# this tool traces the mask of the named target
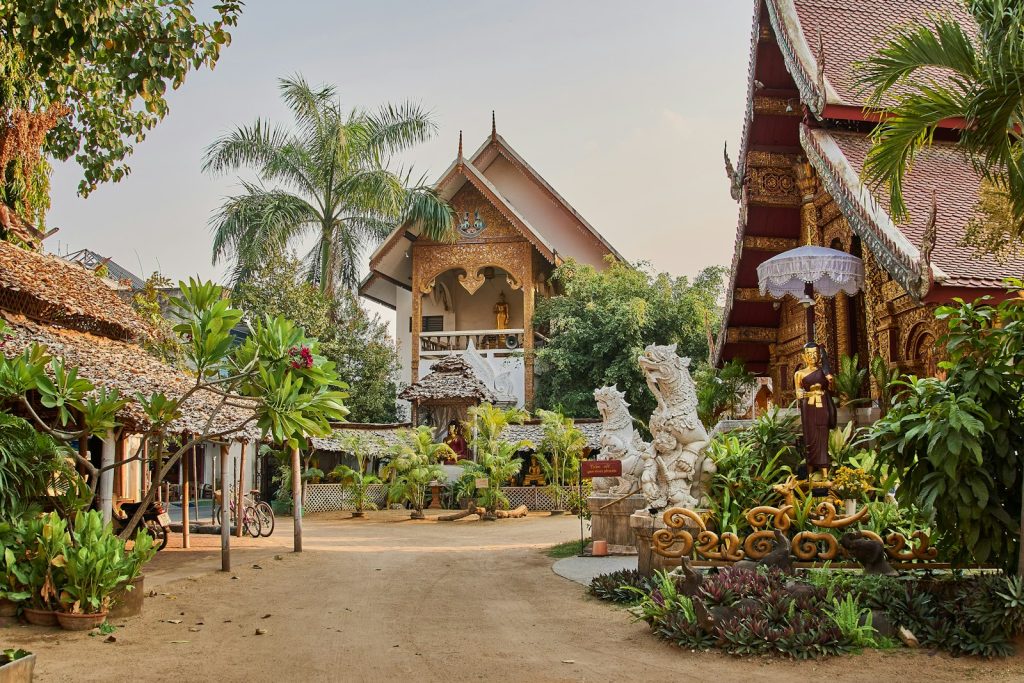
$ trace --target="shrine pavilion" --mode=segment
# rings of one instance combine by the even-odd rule
[[[958,0],[832,0],[758,0],[754,12],[745,125],[735,170],[726,156],[727,170],[740,211],[731,277],[717,351],[719,363],[739,357],[754,374],[770,378],[776,403],[785,404],[793,399],[793,378],[807,329],[802,305],[790,298],[777,301],[759,292],[756,266],[777,254],[803,244],[831,247],[863,258],[865,290],[852,298],[841,292],[835,299],[817,298],[814,336],[833,359],[857,354],[862,367],[877,355],[902,372],[929,376],[936,371],[936,343],[942,332],[934,316],[935,307],[959,297],[970,300],[985,294],[1004,298],[1003,277],[1024,272],[1024,259],[1014,257],[1004,263],[976,256],[970,247],[961,246],[966,224],[974,217],[981,179],[954,146],[962,121],[944,122],[934,144],[918,156],[904,186],[911,218],[898,225],[889,217],[887,192],[875,193],[860,182],[862,169],[878,114],[864,109],[865,97],[856,86],[855,64],[871,56],[891,26],[925,19],[928,12],[952,12],[967,27],[974,21]]]
[[[461,355],[499,403],[530,407],[534,392],[534,351],[536,338],[532,323],[535,297],[555,294],[548,279],[553,269],[569,258],[601,268],[609,255],[620,258],[615,249],[498,134],[492,118],[491,135],[469,157],[463,154],[461,133],[457,157],[433,187],[455,210],[457,234],[453,242],[436,242],[421,236],[418,224],[400,224],[370,257],[370,272],[359,288],[362,295],[396,311],[396,334],[402,362],[400,383],[411,386],[428,376],[434,363],[453,355]]]

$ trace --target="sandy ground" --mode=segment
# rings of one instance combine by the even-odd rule
[[[584,587],[555,575],[542,548],[578,534],[575,518],[536,516],[520,520],[448,523],[401,521],[398,513],[377,513],[367,520],[351,520],[339,515],[307,518],[306,553],[281,552],[292,531],[284,524],[269,541],[247,541],[236,554],[233,573],[217,573],[216,537],[200,540],[213,548],[163,553],[150,570],[158,595],[146,598],[143,616],[117,622],[116,643],[105,643],[104,638],[19,625],[0,631],[4,647],[22,647],[38,653],[37,681],[179,680],[266,681],[709,681],[720,683],[742,680],[915,681],[1024,681],[1024,656],[988,662],[928,652],[875,652],[801,664],[775,659],[737,659],[715,653],[691,653],[660,642],[623,611],[586,596]]]

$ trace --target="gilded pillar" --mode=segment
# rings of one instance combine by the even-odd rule
[[[882,273],[870,250],[866,250],[862,256],[865,270],[865,286],[862,298],[867,346],[869,358],[865,360],[868,367],[875,356],[881,355],[879,347],[877,309],[880,301],[881,293]],[[870,394],[872,399],[878,399],[880,395],[879,388],[873,373],[869,373]]]
[[[848,295],[841,291],[835,298],[836,326],[836,344],[838,357],[847,356],[852,356],[855,351],[851,348],[849,331],[850,329],[850,301]]]
[[[801,221],[801,234],[804,245],[819,245],[820,241],[818,225],[818,211],[814,201],[818,191],[818,181],[813,167],[805,160],[795,164],[794,168],[797,188],[801,203],[800,211]],[[814,324],[813,337],[816,342],[823,346],[828,347],[827,318],[827,300],[816,294],[814,306]]]

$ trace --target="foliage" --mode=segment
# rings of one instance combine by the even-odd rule
[[[649,593],[657,586],[657,580],[645,577],[634,569],[625,569],[599,575],[593,578],[588,589],[590,594],[602,600],[623,604],[635,604],[643,597],[643,593]],[[632,589],[638,589],[643,592],[639,593]]]
[[[380,483],[380,479],[376,476],[365,472],[361,466],[355,469],[344,465],[338,465],[331,473],[338,482],[351,493],[353,506],[357,512],[377,509],[376,504],[368,499],[369,486]]]
[[[592,393],[595,387],[615,384],[628,395],[636,415],[648,416],[653,412],[655,400],[648,390],[636,360],[648,344],[677,344],[679,354],[697,359],[709,358],[709,331],[717,329],[719,312],[718,300],[722,292],[724,269],[717,267],[706,268],[695,279],[656,274],[645,264],[633,265],[612,260],[603,271],[569,260],[554,271],[553,283],[564,295],[538,299],[534,321],[535,327],[549,339],[537,352],[538,380],[536,394],[537,405],[546,408],[559,407],[562,412],[579,417],[597,417],[597,412]]]
[[[109,527],[104,525],[100,511],[85,511],[77,514],[71,532],[72,541],[64,550],[65,561],[64,570],[66,581],[60,592],[60,601],[66,611],[77,614],[90,614],[104,612],[109,608],[111,594],[129,578],[123,542],[112,533]]]
[[[553,499],[560,504],[563,486],[576,484],[580,474],[580,462],[587,445],[586,436],[575,425],[573,419],[554,411],[538,410],[537,415],[541,420],[543,435],[537,457],[544,471]]]
[[[289,318],[303,328],[308,336],[317,338],[321,355],[334,363],[339,378],[350,386],[350,396],[346,403],[350,420],[357,422],[386,423],[396,421],[396,377],[399,366],[398,351],[385,323],[377,316],[370,314],[351,293],[344,291],[332,298],[324,295],[316,286],[306,282],[301,273],[302,265],[294,255],[279,253],[270,256],[233,290],[233,301],[251,320],[268,315]]]
[[[593,492],[593,480],[588,478],[583,480],[582,487],[576,485],[568,490],[567,510],[572,514],[576,516],[581,516],[585,519],[590,520],[592,516],[588,501]]]
[[[486,510],[486,517],[491,518],[499,507],[507,507],[509,501],[500,488],[522,470],[522,459],[515,457],[519,451],[534,449],[534,445],[529,441],[509,442],[502,439],[501,435],[509,424],[523,422],[528,416],[528,412],[515,408],[504,409],[485,403],[470,408],[468,417],[472,423],[470,449],[474,454],[475,460],[463,460],[458,463],[464,470],[457,487],[462,497],[475,498]],[[486,486],[478,489],[476,485],[476,479],[487,479]]]
[[[68,461],[69,452],[66,446],[47,434],[36,431],[27,420],[5,413],[0,413],[0,519],[11,520],[26,504],[49,496],[60,509],[67,509],[75,504],[75,497],[83,486],[81,478]]]
[[[693,375],[698,401],[698,416],[706,427],[714,427],[722,414],[733,414],[742,404],[746,393],[753,387],[755,380],[753,373],[747,372],[745,363],[737,358],[727,362],[720,368],[704,363],[699,366]]]
[[[868,369],[858,367],[859,359],[858,354],[851,356],[839,356],[839,368],[834,377],[836,392],[840,400],[840,406],[850,406],[865,401],[861,396],[868,373]]]
[[[938,308],[937,316],[949,325],[945,342],[949,359],[940,364],[947,374],[945,380],[912,378],[899,384],[904,390],[900,400],[873,429],[882,456],[888,459],[901,482],[896,495],[902,503],[916,503],[932,515],[954,562],[992,562],[1009,569],[1017,559],[1021,502],[1021,477],[1024,464],[1024,411],[1021,404],[1024,391],[1024,313],[1020,299],[1012,298],[994,305],[985,300]]]
[[[263,119],[235,129],[208,147],[203,164],[204,171],[219,174],[247,167],[256,171],[259,182],[242,182],[244,193],[228,198],[214,218],[214,262],[227,257],[235,260],[233,278],[236,282],[262,267],[267,258],[310,236],[315,244],[304,260],[308,279],[319,284],[322,291],[332,298],[338,286],[352,290],[358,285],[361,256],[367,247],[376,244],[404,221],[420,226],[423,235],[435,239],[450,239],[453,225],[453,210],[429,187],[412,183],[408,172],[390,170],[392,158],[429,139],[437,128],[426,111],[411,102],[384,105],[374,112],[358,109],[344,112],[332,86],[311,87],[301,76],[280,80],[281,96],[295,120],[292,129],[278,127]]]
[[[731,531],[736,532],[747,525],[744,512],[754,507],[767,504],[777,496],[773,488],[790,470],[780,463],[784,448],[773,454],[763,452],[733,433],[718,436],[709,443],[708,454],[716,466],[716,471],[711,480],[709,491],[712,511],[720,532]]]
[[[421,514],[425,503],[426,489],[430,482],[444,478],[444,471],[438,463],[451,455],[452,451],[445,443],[434,443],[433,432],[430,427],[421,426],[413,430],[402,430],[397,433],[398,441],[391,449],[391,458],[381,471],[382,477],[390,481],[388,499],[393,502],[401,501],[408,502],[416,513]]]
[[[184,354],[182,345],[174,331],[172,322],[163,314],[170,304],[170,298],[166,291],[172,284],[170,279],[154,271],[146,281],[142,289],[136,292],[132,299],[132,307],[149,326],[151,333],[142,340],[141,345],[153,355],[166,363],[179,368],[184,367]]]
[[[859,499],[872,490],[873,478],[863,470],[859,468],[852,468],[844,465],[838,468],[831,478],[832,488],[836,495],[842,499]]]
[[[872,613],[870,609],[862,607],[852,595],[846,594],[842,600],[832,598],[833,609],[825,611],[842,633],[843,637],[856,647],[874,647],[876,642],[872,625]]]
[[[168,113],[167,89],[180,87],[190,71],[215,65],[222,48],[230,42],[229,29],[237,24],[243,3],[237,0],[224,0],[200,8],[198,13],[212,15],[212,21],[199,20],[193,0],[77,0],[73,3],[14,0],[0,4],[0,28],[5,44],[22,48],[6,56],[4,107],[11,111],[40,115],[52,111],[71,113],[54,121],[42,149],[26,150],[27,155],[43,153],[62,161],[74,158],[85,172],[78,191],[85,196],[100,183],[123,178],[130,170],[123,162],[133,148]]]
[[[796,447],[797,440],[800,436],[800,428],[795,414],[783,415],[776,405],[769,410],[763,413],[755,419],[752,425],[736,433],[741,443],[750,447],[756,455],[766,462],[778,455],[780,465],[795,469],[804,459]]]
[[[24,521],[18,518],[10,517],[4,521],[0,521],[0,599],[6,599],[15,602],[20,602],[31,597],[28,562],[24,555],[24,550],[26,530]]]
[[[891,368],[881,356],[877,355],[872,358],[870,365],[870,373],[876,386],[879,397],[878,401],[881,414],[885,415],[891,406],[894,391],[900,378],[900,372],[898,368]]]
[[[71,542],[66,522],[54,512],[28,519],[23,539],[24,553],[15,553],[26,561],[25,569],[28,582],[26,587],[30,593],[30,602],[35,609],[56,610],[66,583],[66,551]]]
[[[858,452],[857,446],[865,439],[865,430],[855,428],[854,422],[850,421],[843,427],[836,427],[829,430],[828,444],[829,456],[833,465],[845,463]]]
[[[568,541],[554,545],[546,550],[546,555],[552,558],[559,559],[581,555],[586,544],[590,542],[590,539],[575,539],[577,540]]]

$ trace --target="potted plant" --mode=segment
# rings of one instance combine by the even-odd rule
[[[573,420],[557,412],[542,410],[538,410],[537,414],[541,420],[543,435],[537,456],[545,473],[548,484],[548,490],[554,504],[551,515],[560,515],[564,513],[562,506],[566,484],[575,484],[578,480],[580,461],[587,444],[587,440],[583,432],[576,428]]]
[[[872,489],[873,479],[864,469],[841,466],[832,477],[832,490],[837,497],[845,501],[845,511],[847,515],[856,514],[858,501]]]
[[[125,559],[124,542],[114,535],[110,526],[103,523],[101,514],[97,511],[86,511],[76,515],[71,535],[71,542],[65,550],[65,566],[66,582],[60,594],[60,601],[64,610],[56,614],[61,627],[67,630],[87,630],[103,624],[107,616],[112,594],[116,591],[119,585],[127,581],[130,569]]]
[[[111,606],[108,617],[117,618],[135,616],[141,613],[143,604],[144,576],[142,569],[155,555],[157,551],[153,537],[141,528],[136,534],[132,549],[124,553],[124,570],[126,577],[111,596]]]
[[[398,442],[391,448],[391,458],[381,472],[389,480],[388,501],[408,503],[412,510],[410,517],[414,519],[424,519],[423,509],[426,496],[426,488],[431,482],[444,478],[444,471],[438,462],[449,457],[454,457],[454,453],[448,445],[434,442],[431,427],[421,426],[414,430],[401,430],[398,435]]]
[[[0,620],[16,617],[18,610],[18,604],[30,597],[27,566],[24,556],[24,540],[25,528],[21,522],[2,522],[0,526]]]
[[[35,655],[27,651],[19,649],[7,649],[0,651],[0,680],[4,683],[31,683],[33,676],[35,660]]]
[[[358,467],[354,469],[345,465],[338,465],[328,476],[342,485],[351,495],[351,501],[354,507],[351,517],[358,518],[364,517],[365,510],[377,510],[377,505],[368,499],[368,490],[371,485],[380,483],[380,479],[376,476],[366,472],[365,455],[358,451],[354,453]]]
[[[44,626],[58,626],[56,611],[60,606],[59,597],[66,581],[66,553],[69,543],[67,524],[56,512],[51,512],[28,521],[25,536],[25,556],[24,573],[29,591],[29,604],[23,608],[24,617],[30,624]]]
[[[859,359],[858,354],[851,356],[840,356],[839,361],[839,370],[834,377],[836,393],[839,399],[838,414],[838,422],[842,424],[852,421],[854,417],[853,408],[858,404],[867,401],[860,396],[868,373],[868,369],[858,367]]]

